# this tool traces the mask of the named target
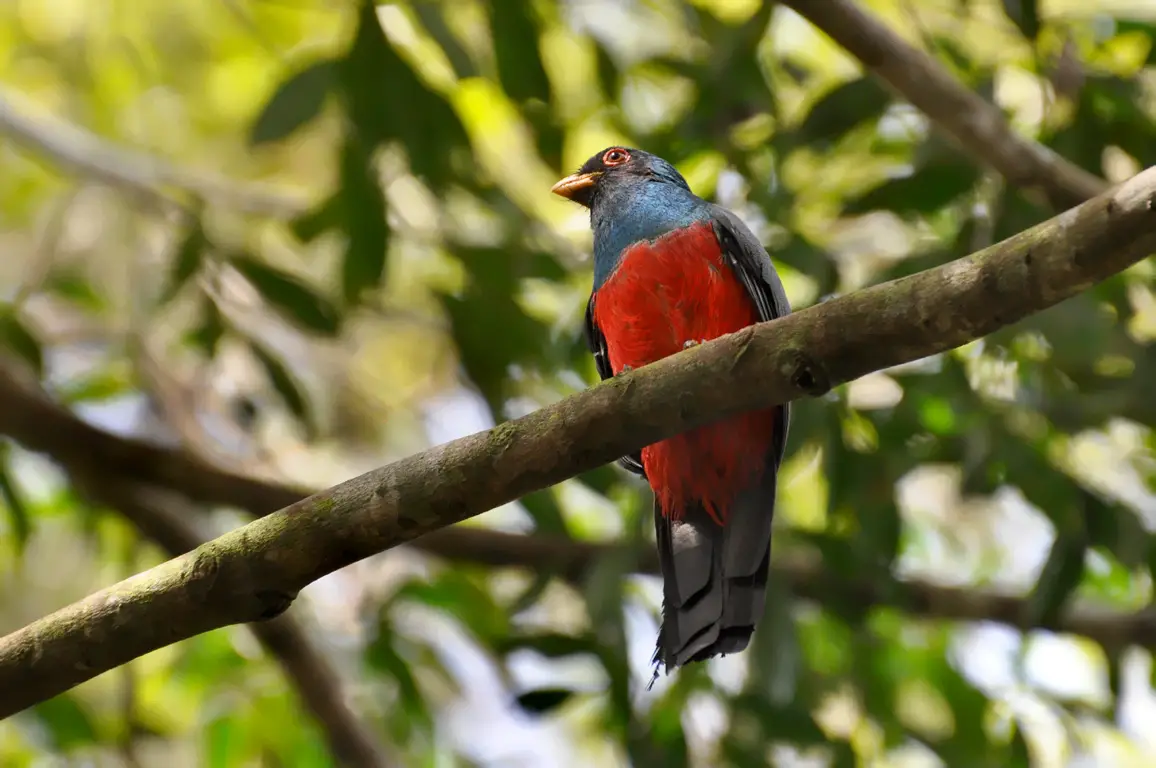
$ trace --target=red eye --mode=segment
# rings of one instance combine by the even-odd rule
[[[604,166],[615,166],[625,164],[630,158],[629,153],[623,149],[619,148],[614,148],[607,151],[603,156],[602,161]]]

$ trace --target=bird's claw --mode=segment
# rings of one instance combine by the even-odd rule
[[[628,365],[624,365],[614,376],[621,376],[629,373],[633,370],[632,366]]]
[[[705,340],[697,340],[691,339],[684,342],[683,349],[688,349],[699,345],[705,343]]]

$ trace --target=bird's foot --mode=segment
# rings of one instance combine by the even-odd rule
[[[684,342],[683,349],[688,349],[705,343],[706,339],[700,340],[691,339]]]
[[[632,366],[624,365],[614,376],[621,376],[629,373],[633,370]]]

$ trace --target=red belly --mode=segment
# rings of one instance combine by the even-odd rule
[[[711,224],[704,222],[668,234],[651,243],[645,242],[627,249],[618,268],[597,292],[593,317],[606,339],[611,366],[617,374],[625,365],[635,369],[682,350],[687,340],[710,340],[758,322],[757,307],[723,257]],[[665,516],[680,517],[689,503],[700,502],[716,522],[723,523],[736,493],[756,482],[764,470],[773,435],[774,409],[748,413],[691,431],[642,449],[642,463]]]

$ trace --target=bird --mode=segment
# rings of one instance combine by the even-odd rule
[[[584,335],[602,381],[753,324],[785,316],[792,311],[780,278],[760,241],[737,215],[694,194],[683,176],[667,160],[638,149],[614,145],[589,158],[578,171],[558,181],[550,191],[589,209],[593,241],[593,287],[585,310]],[[653,660],[655,680],[661,667],[667,675],[686,664],[745,650],[764,611],[778,470],[784,455],[790,417],[789,404],[746,413],[688,431],[618,459],[619,465],[646,480],[652,489],[655,530],[663,587],[662,619]]]

